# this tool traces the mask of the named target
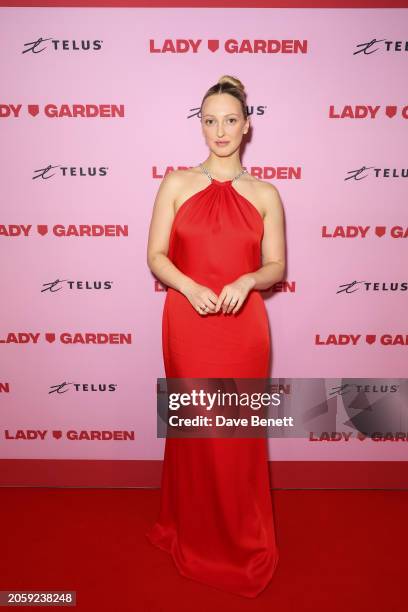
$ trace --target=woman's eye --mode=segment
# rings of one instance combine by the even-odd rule
[[[231,118],[227,121],[230,121],[234,123],[238,120],[235,118]],[[210,124],[210,123],[214,121],[212,120],[207,119],[205,122],[206,125]]]

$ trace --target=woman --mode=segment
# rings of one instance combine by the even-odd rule
[[[148,264],[151,270],[168,288],[164,306],[162,333],[164,366],[167,378],[195,378],[214,377],[267,378],[269,374],[270,348],[268,319],[264,303],[258,290],[267,289],[283,278],[285,265],[284,220],[281,200],[275,187],[248,174],[240,163],[240,145],[250,126],[243,84],[235,77],[223,76],[204,96],[201,106],[202,131],[210,152],[204,163],[192,168],[169,173],[162,181],[155,200],[148,240]],[[160,514],[157,521],[146,534],[152,544],[170,553],[180,573],[184,576],[217,588],[247,597],[254,597],[263,590],[272,577],[278,560],[268,473],[267,442],[265,438],[168,438],[166,440],[162,478]]]

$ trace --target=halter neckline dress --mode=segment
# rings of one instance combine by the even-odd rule
[[[270,487],[266,438],[168,438],[165,442],[159,516],[146,535],[152,544],[170,554],[181,575],[206,585],[249,598],[256,597],[270,582],[277,566],[279,554],[275,538],[274,519]],[[216,313],[200,314],[182,293],[168,286],[162,316],[162,342],[166,378],[269,378],[270,352],[269,324],[264,302],[258,290],[251,290],[238,313]],[[224,285],[261,267],[261,245],[264,229],[263,218],[253,204],[234,189],[233,184],[245,170],[229,181],[219,181],[211,177],[204,167],[200,166],[210,179],[209,185],[189,197],[180,207],[175,215],[169,238],[168,257],[182,272],[219,295]]]

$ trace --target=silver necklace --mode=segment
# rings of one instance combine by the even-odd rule
[[[199,164],[200,167],[203,171],[209,178],[212,182],[213,180],[213,179],[208,170],[201,164]],[[244,169],[242,171],[231,180],[231,182],[236,180],[243,174],[248,172],[246,171],[248,170]],[[230,182],[228,181],[218,181],[221,182]]]

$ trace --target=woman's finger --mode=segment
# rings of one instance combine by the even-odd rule
[[[211,292],[209,295],[209,299],[213,304],[215,306],[217,302],[218,298],[218,297],[215,293]]]
[[[207,310],[204,304],[201,304],[197,305],[196,309],[200,315],[205,315],[207,314]]]
[[[237,296],[233,296],[230,301],[228,305],[228,307],[227,312],[230,313],[237,303],[239,299]]]
[[[207,298],[206,303],[207,306],[209,311],[213,312],[215,308],[215,304],[209,299],[211,298]]]
[[[234,314],[240,309],[243,302],[243,300],[241,299],[239,299],[236,304],[232,312]]]
[[[217,313],[222,306],[223,302],[223,301],[226,295],[225,289],[224,292],[223,290],[217,300],[216,307],[215,311],[216,309]]]

